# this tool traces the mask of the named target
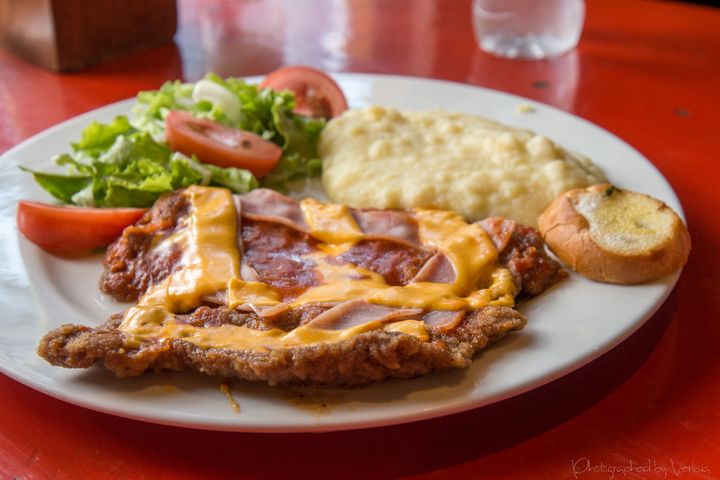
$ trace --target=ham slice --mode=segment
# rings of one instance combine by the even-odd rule
[[[242,280],[252,282],[261,281],[260,277],[256,270],[251,266],[250,266],[244,253],[244,244],[242,238],[242,216],[245,212],[243,209],[243,200],[244,196],[238,195],[233,195],[233,202],[234,202],[237,214],[237,243],[240,256],[240,276]]]
[[[454,283],[456,279],[456,273],[453,266],[447,257],[441,252],[437,252],[427,261],[411,281],[411,283],[423,282],[444,283]]]
[[[299,204],[296,200],[268,189],[256,189],[246,194],[236,197],[240,199],[242,216],[253,220],[262,221],[270,221],[277,222],[292,228],[303,231],[307,231],[307,226],[305,222],[303,214]]]
[[[395,241],[403,241],[414,246],[421,246],[418,231],[418,226],[416,221],[408,212],[388,210],[361,210],[353,209],[352,213],[358,225],[367,237],[387,239]]]
[[[265,318],[272,318],[282,314],[286,312],[291,309],[290,305],[284,303],[280,303],[275,305],[267,306],[260,306],[249,303],[248,304],[244,304],[237,308],[240,310],[249,311],[253,312],[259,316]]]
[[[241,279],[247,282],[257,282],[261,281],[261,277],[253,267],[248,264],[246,257],[243,256],[240,267],[240,273]]]
[[[498,252],[502,252],[506,247],[510,241],[517,226],[517,222],[513,220],[496,217],[490,217],[477,222],[488,234],[493,242]]]
[[[207,295],[202,297],[202,301],[205,302],[216,305],[227,305],[227,291],[218,291],[211,295]]]
[[[306,324],[310,327],[329,330],[342,330],[374,321],[378,321],[386,323],[409,319],[418,317],[422,313],[422,309],[405,309],[373,304],[363,300],[350,300],[339,304],[329,309],[316,317]]]
[[[466,313],[465,310],[455,311],[434,310],[436,311],[430,311],[423,315],[422,320],[429,329],[442,332],[451,331],[457,327],[464,318]]]
[[[257,221],[277,222],[294,229],[305,232],[308,228],[298,201],[292,198],[268,189],[259,188],[243,195],[235,195],[235,201],[240,216]],[[383,210],[371,210],[351,209],[352,215],[367,239],[379,238],[415,246],[421,246],[417,223],[411,213],[405,211]]]

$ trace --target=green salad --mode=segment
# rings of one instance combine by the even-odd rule
[[[292,92],[263,89],[236,78],[224,78],[210,74],[197,83],[167,82],[157,90],[139,92],[131,119],[120,115],[108,124],[93,122],[84,129],[79,140],[72,144],[72,152],[58,155],[53,161],[67,169],[65,174],[50,173],[28,170],[45,190],[64,203],[90,207],[148,207],[163,193],[194,184],[224,186],[237,193],[244,193],[260,186],[283,190],[288,182],[319,175],[322,166],[317,154],[317,142],[326,119],[296,115],[293,111],[295,100]],[[203,163],[194,155],[189,156],[171,149],[166,141],[165,118],[173,110],[188,112],[198,118],[207,119],[232,128],[252,132],[282,148],[282,155],[270,173],[259,179],[248,170],[241,168],[229,168]]]

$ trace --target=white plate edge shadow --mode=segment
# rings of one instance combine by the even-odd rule
[[[493,392],[453,399],[415,401],[395,400],[384,407],[367,403],[347,411],[332,410],[324,415],[313,414],[278,400],[274,391],[269,409],[282,409],[286,419],[277,421],[268,418],[253,420],[250,414],[233,415],[226,404],[228,414],[206,417],[186,412],[162,412],[163,402],[148,411],[121,397],[115,402],[103,403],[107,398],[84,398],[75,390],[65,391],[72,382],[73,375],[59,369],[52,370],[56,382],[50,384],[35,370],[38,364],[27,366],[11,362],[0,364],[0,370],[24,384],[62,400],[87,408],[128,418],[162,424],[214,430],[261,432],[331,431],[373,427],[410,422],[452,414],[493,403],[531,390],[563,376],[592,361],[611,349],[641,327],[663,303],[672,290],[678,274],[651,285],[638,287],[618,287],[593,284],[574,275],[569,282],[531,302],[530,311],[546,310],[550,299],[566,294],[569,288],[610,293],[621,300],[640,298],[643,306],[621,325],[598,341],[588,343],[593,347],[574,351],[562,361],[555,361],[552,367]],[[639,168],[651,181],[650,193],[660,197],[678,211],[682,212],[678,200],[668,182],[651,163],[632,147],[612,134],[580,118],[530,99],[469,85],[423,78],[362,74],[338,74],[337,78],[343,87],[360,86],[360,91],[356,95],[350,87],[348,94],[351,105],[358,106],[365,103],[375,87],[386,89],[399,88],[411,93],[420,89],[437,90],[435,97],[429,101],[441,109],[448,90],[457,89],[472,96],[485,97],[500,105],[501,115],[518,121],[502,122],[524,127],[545,117],[556,117],[592,138],[596,136],[633,160],[634,168]],[[132,102],[130,98],[80,115],[38,134],[3,154],[0,160],[0,173],[5,174],[26,149],[56,137],[68,137],[68,141],[76,139],[69,131],[81,129],[89,120],[126,112]],[[513,352],[522,354],[523,349],[514,349],[502,342],[487,353],[481,355],[465,374],[469,377],[486,367],[491,372],[509,361],[507,356]],[[515,335],[535,337],[541,341],[548,340],[542,324],[530,314],[528,329]],[[394,382],[386,385],[409,395],[417,393],[412,387],[418,384],[418,379],[404,383]],[[536,114],[522,115],[514,114],[514,105],[523,102],[536,106]],[[2,239],[4,250],[17,248],[17,237],[14,230]],[[616,172],[606,172],[623,187],[639,189],[635,180],[627,182]],[[420,384],[436,383],[441,390],[443,374],[419,380]],[[37,256],[37,249],[20,238],[24,259],[30,251]],[[10,197],[2,196],[0,203],[7,222]],[[455,109],[497,118],[492,114],[473,108]],[[547,123],[539,126],[530,125],[532,129],[547,134]],[[482,380],[479,385],[473,384],[472,392],[482,392]],[[364,391],[382,390],[386,384],[379,384]],[[6,357],[9,352],[3,351],[4,343],[0,348],[0,357]],[[568,145],[557,135],[553,135],[559,144]],[[605,167],[603,159],[594,159],[601,167]],[[590,152],[571,147],[593,157]],[[400,102],[399,107],[414,108]],[[570,301],[569,308],[579,308]],[[8,300],[0,297],[0,302],[6,304]],[[47,154],[57,153],[64,150],[53,150]],[[249,402],[251,414],[255,405]],[[242,407],[244,398],[238,397]],[[487,357],[498,356],[490,361]]]

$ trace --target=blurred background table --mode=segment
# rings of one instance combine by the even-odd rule
[[[63,120],[175,78],[197,80],[207,71],[239,76],[262,74],[284,64],[309,64],[331,72],[374,72],[437,78],[483,86],[522,95],[574,113],[613,132],[645,154],[670,181],[683,203],[693,241],[691,258],[670,300],[636,334],[600,359],[549,385],[494,405],[435,420],[377,429],[321,434],[240,434],[207,432],[152,425],[96,413],[55,400],[0,375],[0,479],[85,478],[381,478],[398,477],[441,478],[720,478],[720,355],[720,271],[717,250],[720,240],[720,226],[714,218],[720,202],[718,155],[720,148],[720,9],[672,2],[631,0],[588,0],[586,26],[577,50],[559,58],[533,63],[496,59],[480,51],[473,40],[469,0],[179,0],[179,30],[173,44],[146,50],[68,75],[46,71],[0,50],[0,152]]]

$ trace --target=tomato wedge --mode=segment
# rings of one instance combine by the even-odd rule
[[[195,155],[201,162],[219,166],[241,168],[249,170],[258,177],[264,176],[274,168],[282,154],[282,149],[275,144],[253,133],[228,127],[208,119],[197,118],[187,112],[173,111],[167,115],[165,122],[167,142],[174,151],[178,151],[189,156]]]
[[[267,88],[278,91],[287,90],[294,92],[296,104],[294,112],[298,114],[317,117],[331,118],[341,114],[348,109],[347,101],[341,89],[335,81],[325,73],[312,67],[298,65],[283,67],[268,74],[260,84],[260,88]]]
[[[124,228],[140,219],[147,209],[137,208],[89,208],[69,206],[59,206],[22,200],[18,202],[17,221],[19,230],[26,238],[47,251],[62,255],[79,255],[107,245],[120,236]]]

